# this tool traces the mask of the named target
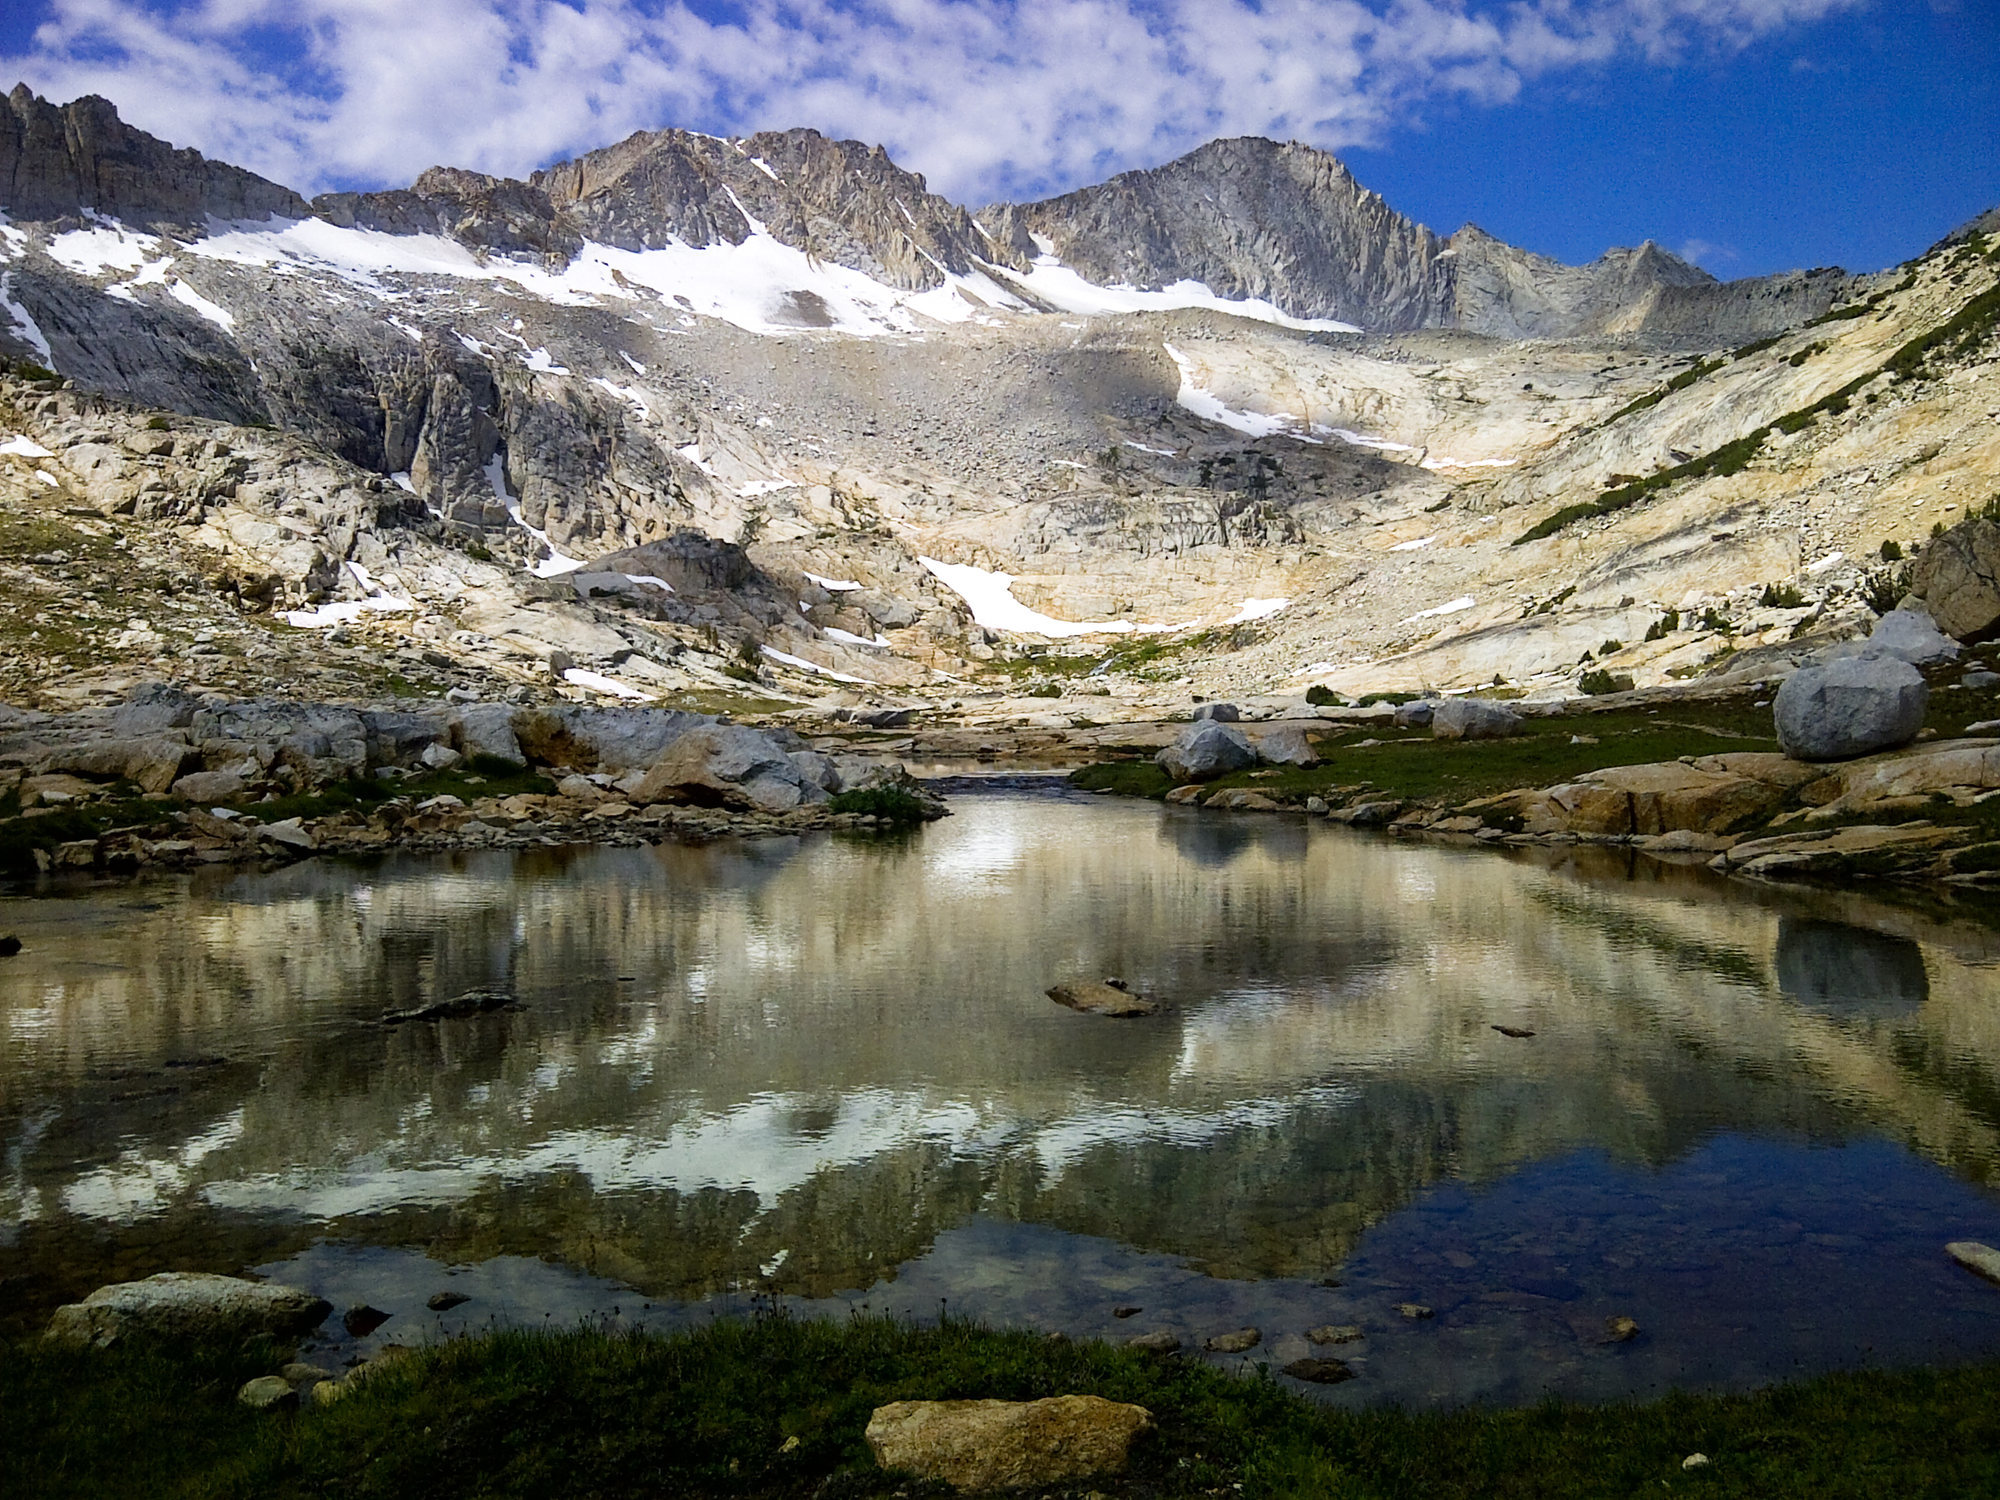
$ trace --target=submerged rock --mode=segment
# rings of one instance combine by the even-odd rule
[[[1086,1395],[1069,1395],[1028,1402],[980,1400],[898,1402],[875,1409],[864,1433],[878,1463],[885,1469],[899,1469],[967,1491],[1036,1488],[1125,1471],[1132,1441],[1153,1426],[1150,1412],[1139,1406]]]
[[[1364,1330],[1358,1325],[1321,1325],[1308,1330],[1305,1335],[1309,1342],[1318,1345],[1331,1345],[1359,1341],[1364,1337]]]
[[[1165,1355],[1175,1353],[1182,1347],[1181,1340],[1168,1330],[1156,1330],[1149,1333],[1135,1336],[1127,1341],[1127,1346],[1147,1352]]]
[[[383,1024],[394,1025],[410,1022],[464,1018],[505,1008],[515,1004],[515,998],[510,992],[498,989],[483,988],[469,991],[448,1000],[417,1008],[383,1012],[380,1019]]]
[[[365,1337],[380,1327],[391,1318],[391,1314],[366,1304],[356,1304],[348,1309],[342,1320],[344,1328],[350,1336],[357,1338]]]
[[[1120,980],[1086,981],[1060,983],[1045,992],[1050,999],[1073,1010],[1115,1018],[1141,1017],[1156,1014],[1160,1008],[1156,1000],[1131,993]]]
[[[1311,1383],[1328,1384],[1341,1382],[1355,1377],[1355,1371],[1343,1361],[1335,1358],[1305,1357],[1293,1361],[1282,1367],[1282,1373],[1293,1378]]]
[[[1246,1353],[1261,1343],[1261,1331],[1254,1327],[1247,1327],[1232,1332],[1214,1336],[1205,1341],[1204,1347],[1211,1352],[1227,1354]]]
[[[137,1281],[101,1286],[81,1302],[57,1308],[46,1335],[57,1342],[104,1347],[132,1334],[189,1340],[240,1340],[257,1334],[289,1339],[314,1329],[332,1311],[330,1303],[300,1288],[206,1273],[165,1272]]]

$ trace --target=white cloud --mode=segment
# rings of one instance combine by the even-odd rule
[[[1534,77],[1630,56],[1668,64],[1693,49],[1730,49],[1869,0],[1232,0],[741,0],[717,21],[678,0],[48,0],[29,47],[0,66],[56,100],[100,92],[143,128],[300,188],[400,185],[434,162],[514,175],[638,130],[673,125],[733,132],[802,124],[885,145],[942,191],[966,201],[1053,191],[1168,158],[1216,135],[1262,133],[1336,148],[1373,142],[1432,98],[1504,103]]]

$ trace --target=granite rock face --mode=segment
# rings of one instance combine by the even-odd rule
[[[2000,524],[1983,518],[1960,523],[1926,546],[1912,569],[1912,588],[1941,630],[1961,641],[1982,641],[2000,632]]]
[[[93,94],[59,106],[38,97],[23,84],[16,87],[0,110],[0,201],[15,220],[53,220],[78,217],[85,208],[139,226],[200,226],[209,218],[239,220],[306,216],[306,204],[295,192],[241,169],[209,160],[193,149],[178,149],[122,122],[113,103]]]

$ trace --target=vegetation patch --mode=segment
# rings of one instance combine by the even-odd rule
[[[837,814],[851,814],[874,817],[881,821],[899,825],[916,824],[924,821],[931,815],[924,801],[908,790],[900,787],[872,787],[841,792],[833,796],[828,803],[828,810]]]
[[[953,1321],[925,1328],[874,1316],[834,1324],[773,1316],[668,1335],[509,1331],[447,1342],[409,1355],[334,1403],[293,1414],[251,1412],[233,1400],[241,1381],[272,1370],[281,1353],[269,1347],[177,1354],[153,1346],[76,1351],[23,1342],[0,1365],[0,1429],[11,1493],[27,1500],[340,1495],[350,1497],[807,1497],[836,1500],[949,1493],[876,1466],[862,1436],[871,1411],[892,1401],[1090,1394],[1146,1406],[1157,1429],[1135,1446],[1130,1472],[1080,1485],[1107,1497],[1243,1496],[1245,1500],[1560,1500],[1669,1493],[1785,1500],[1963,1497],[2000,1488],[2000,1365],[1835,1375],[1740,1396],[1674,1394],[1653,1403],[1415,1412],[1321,1408],[1264,1374],[1236,1375],[1199,1362]]]

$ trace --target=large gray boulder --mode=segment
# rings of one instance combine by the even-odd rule
[[[1255,745],[1258,755],[1266,764],[1305,767],[1317,766],[1319,758],[1302,727],[1281,724],[1264,733]]]
[[[102,1286],[79,1303],[62,1306],[54,1313],[45,1336],[56,1342],[104,1347],[132,1334],[208,1342],[234,1342],[259,1334],[281,1339],[301,1336],[316,1327],[333,1310],[327,1301],[297,1287],[205,1273],[164,1272],[141,1280]]]
[[[679,798],[749,807],[765,812],[779,812],[828,800],[828,792],[792,759],[792,755],[769,736],[747,727],[705,724],[680,735],[651,767],[632,794],[635,801],[647,803]]]
[[[1512,737],[1521,731],[1522,721],[1516,714],[1499,703],[1470,697],[1447,700],[1436,705],[1430,718],[1434,738],[1450,740],[1480,740]]]
[[[714,717],[685,711],[650,708],[584,708],[570,704],[518,710],[511,721],[522,750],[534,762],[610,773],[653,766],[668,747],[692,728],[714,725]]]
[[[1931,617],[1948,634],[1962,641],[1984,641],[2000,631],[2000,522],[1981,518],[1966,521],[1925,545],[1912,570],[1912,592],[1922,600]]]
[[[197,752],[181,739],[164,734],[154,734],[139,738],[109,740],[62,750],[50,759],[44,770],[100,779],[123,778],[152,793],[165,792],[181,775],[185,768],[199,759]]]
[[[1175,743],[1157,753],[1155,760],[1178,783],[1205,781],[1257,764],[1257,753],[1242,732],[1227,724],[1213,720],[1199,720],[1184,730]]]
[[[1773,712],[1781,748],[1791,759],[1807,761],[1842,760],[1897,747],[1912,741],[1922,727],[1928,703],[1928,686],[1915,666],[1890,656],[1874,655],[1842,658],[1801,669],[1786,680],[1774,699]]]
[[[1919,609],[1897,609],[1879,618],[1866,641],[1847,643],[1828,652],[1825,659],[1853,656],[1887,656],[1919,666],[1939,664],[1955,660],[1960,654],[1960,645],[1939,628],[1930,615]]]
[[[514,708],[504,704],[470,704],[459,710],[451,720],[452,745],[468,759],[479,756],[501,761],[511,766],[526,768],[527,759],[513,726]]]
[[[1212,702],[1202,704],[1196,707],[1192,716],[1195,721],[1211,720],[1226,723],[1240,722],[1241,716],[1239,708],[1234,704],[1226,702]]]

